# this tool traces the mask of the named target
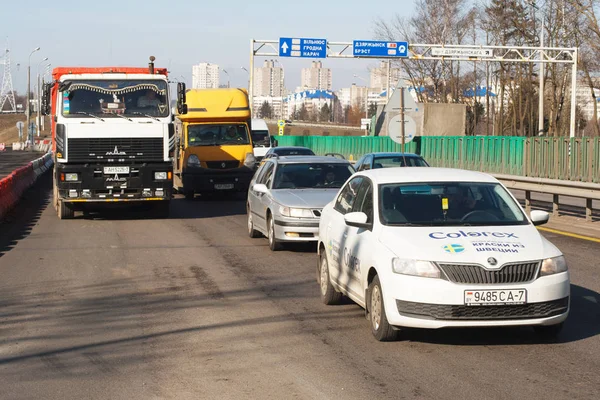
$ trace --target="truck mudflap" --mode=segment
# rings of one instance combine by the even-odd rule
[[[186,193],[205,193],[229,191],[234,192],[244,192],[248,190],[250,182],[255,171],[253,168],[243,167],[226,170],[218,170],[206,168],[189,168],[184,170],[182,174],[183,190]]]
[[[172,165],[168,163],[151,163],[123,165],[89,164],[64,164],[56,163],[54,173],[58,191],[58,196],[63,202],[70,203],[128,202],[165,201],[171,199],[173,194]],[[156,179],[156,173],[161,173],[161,178],[166,175],[166,179]]]

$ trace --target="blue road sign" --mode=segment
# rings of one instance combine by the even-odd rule
[[[353,55],[356,57],[408,57],[408,42],[392,42],[380,41],[358,40],[353,40]]]
[[[316,58],[326,58],[327,54],[327,39],[307,38],[279,38],[279,56],[282,57]]]

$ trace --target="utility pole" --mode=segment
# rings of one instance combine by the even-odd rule
[[[38,47],[32,51],[31,52],[28,59],[27,80],[27,91],[26,102],[27,100],[26,107],[26,121],[27,125],[26,126],[27,136],[29,140],[30,136],[30,104],[31,78],[30,69],[31,57],[33,53],[40,50],[40,47]]]

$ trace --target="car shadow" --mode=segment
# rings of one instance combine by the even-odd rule
[[[600,335],[600,294],[592,290],[576,285],[571,285],[571,299],[570,312],[563,329],[555,339],[545,339],[535,333],[531,327],[501,327],[479,328],[451,328],[435,330],[419,329],[401,329],[399,340],[403,340],[443,345],[462,346],[469,346],[484,345],[488,346],[503,345],[523,345],[547,343],[571,343]]]

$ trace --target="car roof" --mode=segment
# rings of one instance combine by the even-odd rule
[[[372,155],[376,157],[380,156],[385,157],[400,157],[404,156],[405,157],[422,158],[420,155],[412,153],[392,152],[375,152],[373,153],[368,153],[363,156],[365,156]]]
[[[282,156],[275,158],[268,158],[267,161],[277,161],[277,163],[282,164],[310,163],[312,164],[317,163],[331,163],[346,164],[350,165],[350,161],[330,156],[313,156],[307,155],[305,156]]]
[[[279,146],[272,149],[273,151],[280,150],[300,150],[300,149],[304,150],[308,150],[312,151],[310,148],[301,146]]]
[[[384,168],[361,171],[353,176],[362,175],[368,177],[376,184],[396,183],[441,182],[468,182],[499,183],[496,179],[490,175],[484,173],[459,169],[445,168],[406,168],[399,167],[395,168]]]

